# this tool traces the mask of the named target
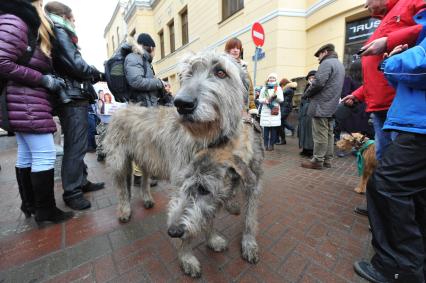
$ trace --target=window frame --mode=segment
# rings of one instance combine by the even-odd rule
[[[185,45],[189,43],[189,31],[188,14],[188,10],[186,6],[180,13],[181,23],[182,41],[182,45]],[[187,21],[184,21],[185,20]]]
[[[244,7],[244,0],[221,0],[222,6],[222,21],[224,21],[243,9]]]
[[[163,29],[159,31],[158,34],[160,42],[160,54],[162,60],[165,56],[165,52],[164,37],[164,33]]]
[[[171,20],[167,25],[169,30],[169,34],[170,48],[170,53],[174,53],[176,50],[176,44],[175,39],[176,41],[175,34],[175,29],[174,20]]]

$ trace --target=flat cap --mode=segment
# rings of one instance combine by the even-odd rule
[[[335,51],[335,47],[334,45],[329,43],[329,44],[324,45],[317,50],[314,55],[315,57],[319,57],[319,54],[324,51],[326,50],[329,51]]]

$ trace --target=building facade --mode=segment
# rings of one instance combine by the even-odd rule
[[[313,55],[318,48],[327,43],[333,43],[340,58],[346,66],[350,65],[353,59],[352,55],[356,53],[362,44],[374,30],[379,22],[368,17],[367,11],[363,7],[366,0],[201,0],[130,0],[120,2],[105,31],[109,57],[124,37],[118,35],[119,31],[126,31],[126,35],[135,36],[142,32],[150,33],[157,45],[154,66],[157,76],[170,82],[175,91],[179,86],[177,79],[177,64],[182,55],[189,51],[213,50],[222,51],[227,40],[236,36],[243,42],[244,58],[252,75],[254,65],[253,58],[255,47],[251,38],[251,27],[254,22],[262,23],[265,31],[264,58],[257,63],[256,85],[262,85],[269,73],[276,72],[280,78],[293,78],[304,77],[308,71],[318,67],[318,61]]]

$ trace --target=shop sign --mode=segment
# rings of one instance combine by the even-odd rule
[[[372,18],[366,18],[364,19],[347,23],[346,28],[346,44],[360,41],[364,41],[368,39],[374,32],[376,29],[380,24],[380,20]]]

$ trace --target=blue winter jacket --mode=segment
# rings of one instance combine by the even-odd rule
[[[402,53],[393,56],[387,59],[384,63],[384,73],[387,79],[396,90],[396,95],[390,108],[387,115],[387,119],[384,125],[384,130],[393,130],[423,134],[426,134],[426,9],[414,16],[416,22],[424,26],[423,30],[420,35],[416,46]]]

